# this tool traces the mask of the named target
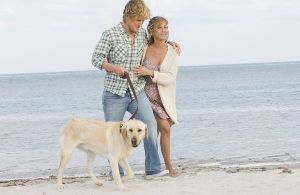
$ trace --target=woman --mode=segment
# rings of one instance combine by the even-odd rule
[[[140,66],[134,69],[134,73],[139,76],[145,76],[146,83],[145,88],[146,95],[150,101],[157,123],[158,131],[161,135],[160,141],[161,149],[165,164],[170,176],[176,177],[178,175],[177,171],[173,168],[170,156],[170,132],[171,126],[177,122],[177,117],[175,100],[176,90],[176,82],[178,58],[177,51],[173,49],[171,45],[167,44],[169,33],[168,26],[168,22],[165,18],[157,16],[152,18],[149,22],[147,28],[149,36],[148,46],[145,50],[145,56],[143,60],[143,66]]]

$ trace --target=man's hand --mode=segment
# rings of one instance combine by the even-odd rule
[[[109,73],[113,72],[115,73],[122,78],[123,78],[126,70],[124,68],[117,65],[111,64],[106,61],[108,60],[105,60],[102,66],[102,68],[108,72]]]
[[[173,50],[174,48],[176,52],[180,57],[181,51],[181,49],[179,44],[175,42],[168,41],[168,42],[173,48]]]
[[[122,67],[115,65],[113,65],[113,72],[115,73],[122,78],[123,78],[125,73],[125,69]]]

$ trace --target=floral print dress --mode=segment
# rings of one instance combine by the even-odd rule
[[[146,84],[144,89],[147,96],[151,104],[152,109],[154,114],[155,115],[162,119],[167,119],[170,125],[173,125],[174,123],[165,110],[159,94],[158,88],[156,83],[154,83],[150,77],[151,76],[146,76],[145,78]],[[159,71],[159,66],[156,65],[151,63],[146,57],[144,60],[144,64],[143,64],[147,69],[155,71]]]

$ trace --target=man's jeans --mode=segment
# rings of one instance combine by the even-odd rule
[[[160,158],[158,153],[157,136],[157,130],[156,121],[149,101],[144,91],[137,95],[138,101],[138,111],[136,115],[136,119],[143,121],[147,125],[148,131],[148,137],[143,140],[144,144],[145,156],[145,171],[146,175],[150,175],[155,174],[161,172],[161,165]],[[116,95],[104,90],[102,100],[104,113],[106,121],[122,121],[126,111],[133,113],[136,109],[137,105],[136,101],[131,98],[129,91],[126,92],[125,97],[123,97]],[[122,170],[119,171],[122,172]]]

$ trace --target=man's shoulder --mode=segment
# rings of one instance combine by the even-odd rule
[[[118,23],[118,24],[110,28],[109,30],[114,31],[121,31],[122,29],[123,28],[121,23]]]
[[[121,32],[121,26],[120,28],[121,24],[118,24],[114,26],[105,30],[103,33],[108,34],[114,33],[117,32]]]
[[[141,28],[138,32],[138,36],[137,34],[138,39],[145,43],[146,45],[147,39],[147,31],[143,28]]]
[[[141,35],[146,35],[147,33],[146,29],[142,28],[139,30],[139,33],[143,34]]]

